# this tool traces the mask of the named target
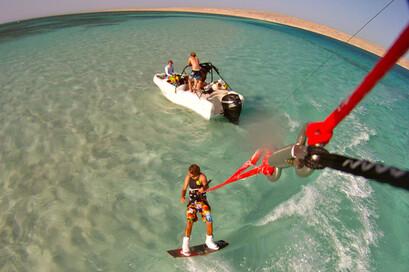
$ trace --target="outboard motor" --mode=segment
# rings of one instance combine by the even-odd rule
[[[235,124],[238,124],[241,111],[242,107],[242,102],[238,94],[229,93],[231,94],[228,94],[223,97],[221,102],[222,104],[224,116],[231,122]]]

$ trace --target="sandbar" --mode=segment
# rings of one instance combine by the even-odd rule
[[[356,37],[351,38],[351,35],[327,26],[308,21],[294,17],[271,12],[264,12],[251,10],[235,9],[205,8],[184,8],[179,7],[175,8],[131,8],[123,9],[105,10],[106,12],[111,11],[145,11],[147,12],[152,11],[175,12],[185,12],[224,15],[261,20],[289,26],[305,30],[323,35],[357,47],[381,57],[385,54],[386,50],[382,47],[369,42],[363,39]],[[409,70],[409,60],[402,57],[397,63],[400,66]]]

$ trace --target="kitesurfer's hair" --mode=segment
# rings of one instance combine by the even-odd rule
[[[190,55],[190,56],[195,57],[196,57],[196,53],[195,52],[191,52]]]
[[[189,171],[192,175],[197,176],[200,174],[200,167],[196,164],[192,164],[191,166],[190,164]]]

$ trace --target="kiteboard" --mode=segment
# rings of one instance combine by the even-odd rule
[[[186,257],[203,256],[212,253],[216,252],[228,246],[228,242],[221,240],[215,242],[219,247],[219,249],[218,250],[214,250],[209,248],[204,244],[197,245],[192,247],[190,247],[190,255],[186,256],[181,253],[181,248],[166,251],[175,258],[182,257]]]

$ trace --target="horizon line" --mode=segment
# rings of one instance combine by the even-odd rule
[[[188,7],[167,7],[163,8],[125,8],[115,9],[93,10],[85,10],[74,13],[54,14],[7,22],[3,24],[16,23],[29,20],[58,16],[92,13],[137,11],[140,12],[182,12],[202,14],[220,15],[259,20],[267,22],[275,23],[300,29],[325,36],[339,41],[352,46],[356,47],[373,54],[379,57],[383,57],[387,50],[385,48],[374,43],[361,38],[359,38],[323,24],[320,24],[295,17],[273,12],[265,12],[256,10],[229,8],[210,8]],[[395,63],[404,69],[409,70],[409,59],[402,57]]]

